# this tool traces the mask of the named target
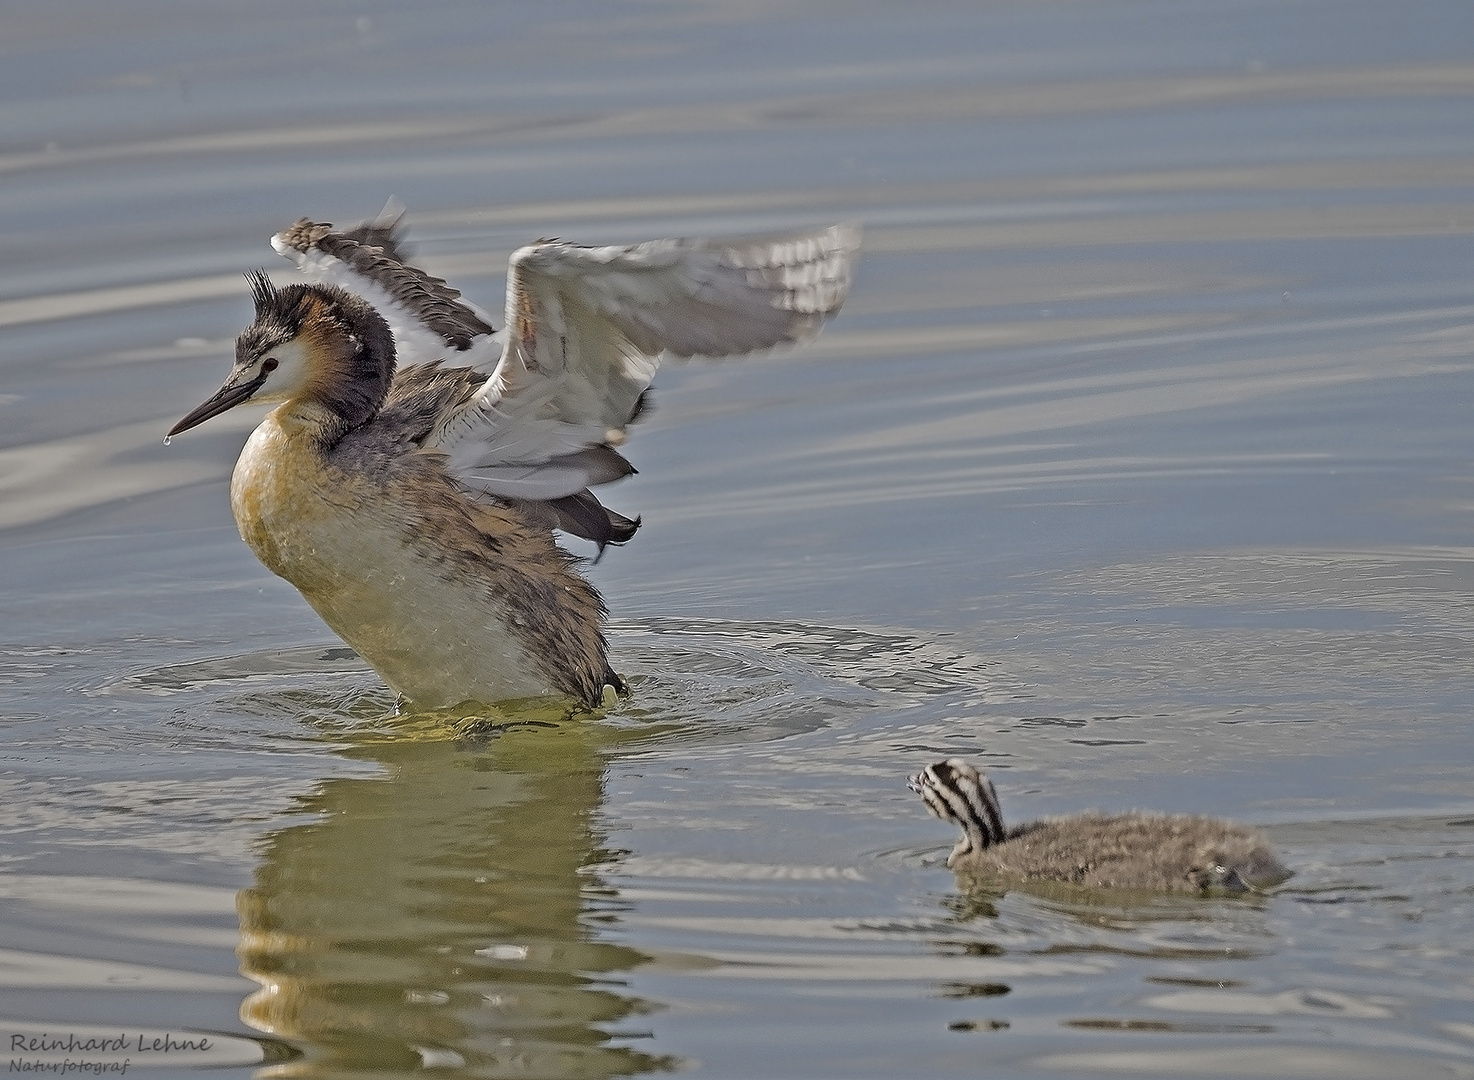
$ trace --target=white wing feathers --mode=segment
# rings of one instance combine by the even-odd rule
[[[426,440],[451,456],[451,468],[469,484],[506,497],[551,499],[628,474],[629,466],[609,448],[619,445],[664,352],[679,356],[731,356],[810,339],[839,308],[847,294],[860,235],[856,226],[841,225],[810,234],[733,240],[659,240],[629,247],[592,248],[552,241],[524,247],[511,256],[507,287],[505,347],[494,374],[473,401]]]
[[[659,240],[627,247],[587,247],[550,240],[521,248],[509,260],[505,329],[494,334],[485,313],[467,303],[446,283],[407,263],[398,232],[402,208],[392,200],[377,220],[342,233],[304,218],[271,240],[310,280],[343,286],[367,299],[389,322],[401,367],[437,361],[495,371],[468,404],[443,419],[423,444],[449,455],[448,467],[465,485],[505,498],[524,500],[592,499],[584,489],[625,476],[634,470],[613,448],[620,445],[665,352],[677,356],[732,356],[811,339],[837,311],[848,293],[860,239],[859,228],[845,224],[810,233],[752,238]]]
[[[839,307],[848,291],[858,232],[853,226],[837,226],[815,234],[742,240],[661,240],[624,248],[589,248],[553,242],[522,248],[511,259],[506,318],[509,326],[523,318],[522,296],[535,303],[556,299],[590,309],[633,348],[651,357],[665,350],[677,356],[731,356],[811,337]]]

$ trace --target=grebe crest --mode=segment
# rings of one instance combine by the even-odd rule
[[[1136,811],[1111,816],[1094,812],[1044,819],[1011,828],[1005,827],[996,791],[987,776],[965,761],[955,758],[939,761],[907,779],[909,788],[920,795],[931,814],[960,827],[963,834],[947,858],[947,866],[965,876],[1058,882],[1087,888],[1206,894],[1238,894],[1277,884],[1291,876],[1260,830],[1206,817]]]

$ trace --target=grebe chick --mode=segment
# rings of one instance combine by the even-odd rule
[[[979,876],[1061,882],[1086,888],[1187,893],[1240,893],[1281,882],[1291,876],[1261,831],[1213,818],[1134,811],[1113,816],[1094,812],[1045,819],[1005,829],[996,792],[988,777],[963,760],[953,758],[933,764],[907,781],[911,790],[920,794],[932,815],[960,826],[964,834],[947,858],[948,867],[960,873]]]
[[[788,236],[723,240],[660,240],[628,247],[589,247],[544,240],[513,253],[507,274],[505,327],[499,332],[453,288],[404,261],[395,214],[348,233],[304,218],[272,240],[313,282],[276,288],[263,271],[250,276],[256,320],[237,340],[234,367],[219,390],[173,427],[171,437],[248,400],[280,403],[250,435],[233,473],[230,502],[242,537],[268,569],[292,583],[324,620],[402,696],[421,708],[554,695],[594,708],[623,683],[607,662],[603,600],[552,536],[555,528],[606,545],[629,541],[640,522],[605,509],[589,489],[635,471],[617,450],[639,413],[662,354],[728,356],[810,339],[838,311],[848,291],[859,232],[848,225]]]

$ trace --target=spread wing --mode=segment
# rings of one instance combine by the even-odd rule
[[[368,300],[388,322],[395,339],[397,361],[402,365],[433,362],[453,351],[469,354],[459,358],[471,363],[494,363],[501,353],[489,341],[494,329],[484,314],[462,300],[459,291],[406,261],[408,253],[401,234],[403,207],[391,199],[377,219],[343,232],[334,232],[332,225],[303,218],[271,239],[273,248],[294,262],[308,280],[340,286]]]
[[[475,393],[446,409],[438,425],[415,440],[448,455],[448,468],[465,486],[520,505],[533,519],[604,545],[630,539],[639,523],[603,507],[588,488],[629,475],[634,468],[615,450],[638,415],[662,355],[729,357],[809,339],[838,311],[848,292],[860,238],[857,226],[841,225],[810,233],[747,238],[659,240],[627,247],[589,247],[548,240],[518,250],[509,262],[505,330],[495,333],[488,318],[443,281],[408,263],[399,228],[403,209],[392,199],[377,220],[343,232],[305,218],[273,237],[272,244],[311,280],[340,286],[367,299],[391,324],[400,370],[394,385],[408,393],[413,366],[448,362],[493,372]],[[455,369],[441,369],[438,387]]]
[[[426,443],[448,452],[453,470],[468,484],[507,498],[559,499],[634,471],[614,449],[622,443],[664,352],[680,357],[737,355],[812,338],[839,309],[847,294],[859,245],[859,229],[848,224],[815,232],[758,238],[661,240],[627,247],[587,247],[550,240],[519,249],[511,258],[507,286],[505,346],[493,375],[468,406],[448,418]]]

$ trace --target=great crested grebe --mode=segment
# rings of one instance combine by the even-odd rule
[[[1048,818],[1005,829],[996,792],[988,777],[966,762],[955,758],[933,764],[907,781],[934,816],[958,825],[964,833],[948,857],[946,865],[961,874],[1006,879],[1061,882],[1086,888],[1191,893],[1240,893],[1279,883],[1291,876],[1261,831],[1214,818],[1136,811],[1112,816],[1094,812]]]
[[[256,320],[237,340],[234,366],[221,389],[171,428],[170,438],[248,400],[280,403],[250,435],[232,475],[231,504],[242,537],[269,569],[293,584],[323,619],[401,695],[422,708],[560,694],[591,708],[624,684],[607,663],[603,600],[552,537],[555,528],[607,545],[630,540],[640,522],[605,509],[589,489],[634,471],[617,449],[640,410],[662,354],[730,356],[809,339],[838,311],[848,292],[860,234],[851,226],[760,238],[659,240],[627,247],[586,247],[549,239],[520,249],[510,257],[504,327],[499,333],[456,290],[403,260],[395,214],[345,233],[304,218],[272,240],[312,281],[276,288],[263,271],[249,274]]]

